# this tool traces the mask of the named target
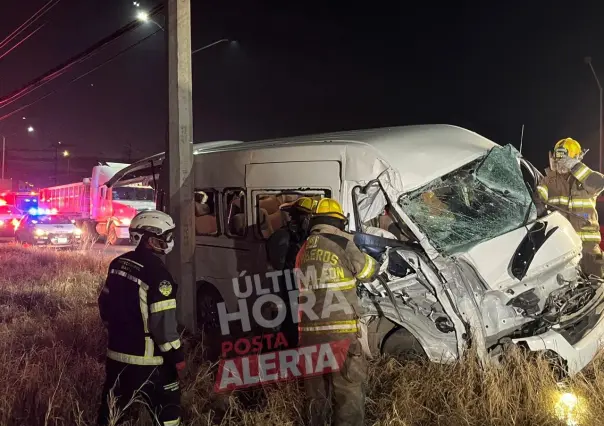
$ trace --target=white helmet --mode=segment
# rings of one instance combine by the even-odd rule
[[[168,254],[174,247],[173,232],[175,228],[175,224],[171,216],[163,212],[156,210],[148,210],[139,213],[133,218],[130,224],[129,230],[133,240],[137,244],[146,236],[151,239],[150,244],[153,250],[161,254]]]

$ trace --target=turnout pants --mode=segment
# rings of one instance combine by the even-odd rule
[[[103,388],[101,405],[98,415],[98,426],[116,425],[132,418],[133,412],[132,408],[137,407],[137,402],[130,402],[136,399],[146,403],[157,424],[163,426],[180,426],[181,409],[180,404],[180,390],[178,382],[178,374],[175,366],[162,365],[158,366],[142,366],[126,364],[109,359],[106,359],[106,380]],[[109,394],[111,390],[114,398]]]
[[[602,278],[604,274],[604,259],[603,254],[598,244],[583,242],[583,248],[582,257],[580,265],[582,270],[587,276],[591,275],[595,275]]]
[[[366,387],[368,371],[368,366],[359,341],[352,341],[346,359],[340,371],[319,376],[311,377],[304,380],[304,385],[308,402],[306,406],[309,426],[323,426],[329,423],[330,416],[334,426],[364,426],[365,401]],[[301,342],[300,346],[305,346]]]

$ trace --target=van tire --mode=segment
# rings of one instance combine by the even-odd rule
[[[220,326],[217,305],[224,301],[219,291],[211,284],[204,282],[198,285],[197,296],[197,325],[199,329],[211,334],[220,333]]]
[[[389,355],[402,362],[414,360],[428,360],[427,355],[420,343],[414,335],[406,329],[402,327],[398,327],[385,336],[381,346],[381,353]]]
[[[217,305],[224,301],[219,291],[211,284],[206,282],[198,283],[196,300],[197,298],[197,324],[198,332],[202,337],[205,348],[204,358],[209,361],[214,362],[220,358],[222,347],[222,340],[226,337],[221,334]]]

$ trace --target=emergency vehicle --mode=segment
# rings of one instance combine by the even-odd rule
[[[23,212],[27,212],[31,209],[38,209],[38,193],[34,191],[24,192],[5,191],[5,192],[0,193],[0,201],[5,201],[7,205],[11,205],[16,207]]]
[[[82,232],[67,216],[59,215],[54,212],[43,212],[39,209],[34,213],[33,207],[30,213],[26,214],[20,222],[15,232],[15,239],[17,243],[27,244],[40,247],[65,248],[69,248],[74,249],[80,247]]]
[[[15,235],[15,230],[24,214],[21,210],[12,205],[8,205],[5,201],[0,199],[0,237],[5,237],[13,238]]]
[[[122,163],[104,163],[93,167],[91,177],[85,179],[81,182],[45,188],[40,191],[39,202],[40,209],[54,209],[60,214],[74,220],[78,228],[84,232],[84,238],[93,239],[100,237],[106,240],[110,245],[116,245],[128,243],[130,237],[128,227],[132,218],[141,211],[155,208],[152,187],[138,184],[115,186],[109,190],[104,184],[120,170],[129,165]]]
[[[361,320],[364,349],[372,355],[384,352],[400,355],[415,353],[438,363],[458,362],[471,346],[484,363],[498,363],[507,347],[516,345],[534,353],[547,353],[556,357],[571,375],[583,369],[596,355],[604,338],[604,287],[597,277],[586,277],[579,268],[583,243],[568,220],[560,212],[537,209],[533,201],[541,173],[510,144],[502,146],[474,132],[451,125],[421,125],[331,133],[253,142],[228,141],[194,145],[194,191],[202,196],[196,197],[194,279],[180,283],[178,296],[179,320],[188,329],[215,324],[240,318],[242,311],[252,312],[255,299],[236,296],[244,288],[266,293],[272,290],[265,245],[267,237],[286,222],[278,206],[290,196],[334,197],[341,203],[358,246],[382,264],[379,280],[357,287],[363,314]],[[106,185],[158,180],[157,209],[166,211],[168,185],[175,183],[162,169],[164,152],[142,160],[116,174]],[[225,305],[230,317],[219,317]]]

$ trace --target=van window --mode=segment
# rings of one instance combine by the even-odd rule
[[[255,203],[255,237],[262,239],[266,239],[277,230],[287,225],[289,221],[289,217],[288,213],[281,211],[280,207],[286,204],[294,201],[303,196],[309,197],[316,200],[326,197],[329,191],[321,190],[306,192],[292,190],[290,191],[275,192],[269,191],[254,191]]]
[[[245,208],[245,191],[241,189],[237,189],[233,190],[226,190],[224,193],[224,201],[226,212],[225,216],[226,220],[226,235],[233,237],[244,237],[246,234],[247,224],[247,220]]]
[[[195,214],[195,229],[196,235],[202,235],[215,236],[219,234],[219,230],[217,212],[218,191],[211,189],[206,189],[202,190],[194,190]]]

